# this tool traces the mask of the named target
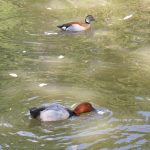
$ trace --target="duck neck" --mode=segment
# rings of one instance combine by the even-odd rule
[[[66,109],[69,113],[69,115],[70,113],[69,118],[73,116],[76,116],[76,113],[73,111],[67,108]]]
[[[85,19],[85,23],[87,24],[91,24],[89,23],[91,22]]]

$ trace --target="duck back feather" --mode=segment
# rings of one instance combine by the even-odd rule
[[[38,108],[35,107],[30,109],[30,113],[32,117],[33,118],[37,118],[41,120],[42,121],[54,121],[68,119],[70,116],[70,112],[63,106],[59,104],[55,103],[51,104],[47,104],[42,106]]]

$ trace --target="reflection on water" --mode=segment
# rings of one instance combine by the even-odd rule
[[[137,113],[145,118],[145,122],[146,120],[148,122],[150,119],[150,112],[148,111],[141,111],[137,112]]]
[[[1,96],[0,107],[1,116],[0,119],[0,149],[51,149],[55,150],[62,149],[72,150],[81,149],[99,149],[103,150],[112,149],[116,150],[139,149],[149,149],[150,115],[150,95],[149,91],[150,87],[150,62],[149,39],[149,0],[138,1],[125,1],[89,0],[85,1],[67,0],[35,1],[7,1],[1,0],[0,3],[0,48],[1,52],[0,59],[0,98]],[[28,109],[33,106],[37,106],[44,103],[50,103],[57,102],[68,107],[74,104],[80,103],[82,101],[90,101],[97,109],[99,113],[89,113],[63,121],[48,123],[42,123],[35,120],[31,120],[28,114]],[[91,14],[96,18],[97,22],[93,23],[90,31],[78,33],[68,33],[59,31],[56,26],[65,22],[78,20],[82,21],[87,14]]]

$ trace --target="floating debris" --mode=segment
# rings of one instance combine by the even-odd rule
[[[129,15],[123,18],[123,20],[127,20],[133,16],[132,14],[130,15]]]
[[[22,51],[22,53],[26,53],[26,51]]]
[[[58,56],[58,59],[63,59],[64,57],[65,56],[62,55]]]
[[[35,143],[39,142],[36,140],[30,139],[26,139],[31,142]]]
[[[46,83],[43,83],[39,84],[39,87],[43,87],[47,85]]]
[[[55,32],[44,32],[45,35],[57,35],[59,33]]]
[[[13,77],[18,77],[18,75],[14,73],[10,73],[9,75]]]
[[[27,101],[31,101],[36,99],[40,97],[38,96],[34,96],[29,98],[28,97]]]
[[[49,7],[45,9],[51,10],[53,9]]]

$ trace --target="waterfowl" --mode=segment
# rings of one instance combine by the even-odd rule
[[[87,102],[84,102],[80,103],[80,104],[76,106],[74,110],[72,110],[61,105],[56,103],[49,104],[47,105],[43,105],[39,107],[34,107],[30,109],[29,109],[31,117],[35,119],[39,119],[39,120],[44,122],[49,121],[53,121],[64,120],[69,118],[73,116],[78,116],[83,113],[90,112],[94,110],[95,110],[91,104]]]
[[[84,23],[80,22],[71,22],[56,26],[59,28],[64,31],[83,31],[89,29],[91,26],[91,22],[94,21],[95,21],[95,19],[92,15],[88,15],[87,17],[86,15],[85,22]]]

